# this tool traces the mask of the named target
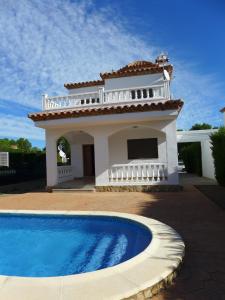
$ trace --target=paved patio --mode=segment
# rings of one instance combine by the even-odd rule
[[[154,297],[153,300],[196,300],[221,300],[225,298],[225,211],[218,207],[199,191],[195,187],[187,185],[182,192],[166,193],[87,193],[83,192],[79,193],[52,193],[38,192],[13,195],[5,195],[0,198],[0,209],[24,209],[77,210],[101,210],[116,211],[139,214],[157,219],[171,226],[179,232],[183,238],[186,244],[186,254],[184,263],[178,276],[173,285],[167,290]]]

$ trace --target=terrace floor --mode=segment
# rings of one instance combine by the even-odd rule
[[[31,209],[62,210],[99,210],[114,211],[132,213],[154,218],[171,226],[178,231],[182,237],[186,245],[186,252],[184,262],[178,275],[171,287],[154,297],[153,300],[221,300],[225,299],[225,210],[218,206],[192,185],[185,185],[184,190],[180,192],[142,193],[127,192],[121,193],[88,193],[84,192],[68,193],[50,193],[38,191],[34,192],[15,194],[8,194],[0,197],[0,209]]]

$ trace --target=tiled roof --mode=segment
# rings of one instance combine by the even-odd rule
[[[131,76],[140,75],[150,74],[161,73],[163,72],[163,67],[159,65],[160,64],[150,62],[148,61],[136,61],[132,63],[131,63],[120,69],[115,71],[103,73],[99,73],[102,79],[107,79],[114,78]],[[171,74],[173,70],[173,66],[171,65],[168,65],[164,66],[164,70],[165,69]]]
[[[32,113],[27,116],[34,121],[41,121],[57,119],[72,118],[101,115],[117,114],[126,113],[138,112],[155,111],[172,110],[176,110],[180,111],[184,103],[180,100],[167,100],[169,101],[156,103],[152,102],[135,104],[127,104],[111,106],[87,107],[66,109],[62,110],[46,111],[36,113]]]
[[[68,89],[72,89],[84,87],[89,87],[93,86],[104,85],[104,80],[96,80],[92,81],[83,82],[73,83],[68,83],[64,84],[64,88],[65,87]]]
[[[150,74],[162,73],[163,72],[163,68],[162,66],[157,63],[153,63],[149,61],[135,61],[115,71],[100,73],[101,80],[97,80],[84,82],[72,83],[65,83],[64,86],[68,89],[72,89],[84,87],[88,87],[95,86],[104,85],[104,79],[116,78],[141,75]],[[173,70],[173,66],[171,65],[167,65],[163,67],[170,73],[169,74],[171,75]]]
[[[221,109],[220,112],[225,112],[225,107]]]

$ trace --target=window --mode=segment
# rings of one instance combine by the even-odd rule
[[[145,139],[131,139],[127,140],[128,158],[129,159],[147,159],[158,158],[158,143],[157,138],[147,138]]]

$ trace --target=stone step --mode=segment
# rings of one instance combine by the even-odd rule
[[[93,192],[97,191],[93,188],[92,189],[90,188],[91,189],[86,188],[88,189],[83,188],[85,189],[73,188],[54,188],[50,191],[55,193],[56,192]]]

